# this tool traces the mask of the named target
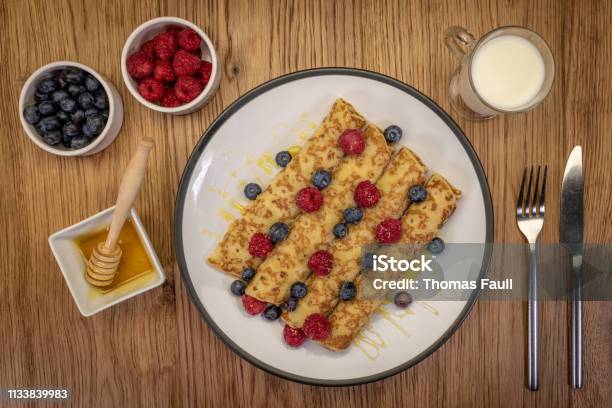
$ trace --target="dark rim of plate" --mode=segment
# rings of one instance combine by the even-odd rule
[[[452,131],[464,148],[477,174],[484,201],[486,225],[486,243],[493,243],[494,225],[493,210],[490,191],[482,165],[473,147],[463,132],[450,116],[432,100],[414,88],[398,80],[379,73],[353,68],[331,67],[305,70],[284,75],[259,85],[236,100],[220,114],[203,134],[191,154],[181,178],[176,201],[174,219],[174,242],[177,261],[183,281],[193,302],[204,319],[222,341],[238,355],[267,372],[286,379],[309,385],[330,386],[347,386],[358,385],[376,381],[395,375],[415,365],[433,353],[452,336],[468,315],[479,294],[478,290],[474,291],[459,315],[443,335],[438,338],[432,345],[415,357],[393,368],[373,375],[339,380],[329,380],[300,376],[276,368],[256,358],[244,350],[224,333],[210,316],[200,301],[189,275],[184,253],[182,233],[184,203],[189,182],[196,164],[208,143],[223,124],[235,113],[245,105],[260,95],[274,88],[290,82],[304,78],[327,75],[346,75],[372,79],[394,87],[414,97],[438,115]],[[491,246],[487,244],[479,277],[484,277],[491,261]]]

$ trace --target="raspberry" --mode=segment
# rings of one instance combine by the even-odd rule
[[[201,39],[198,33],[190,28],[186,28],[182,30],[177,34],[177,42],[179,47],[185,50],[190,51],[194,51],[201,47],[200,46]]]
[[[303,330],[307,337],[312,338],[310,339],[321,341],[328,337],[331,333],[331,325],[328,319],[324,315],[317,313],[315,313],[310,315],[306,318],[303,326]]]
[[[255,257],[265,258],[272,249],[273,247],[273,243],[266,234],[259,232],[253,235],[250,240],[248,249],[250,254]]]
[[[128,57],[126,64],[128,73],[135,79],[141,79],[146,77],[150,75],[153,70],[154,66],[151,58],[146,54],[142,52],[136,52]]]
[[[175,93],[173,88],[168,88],[170,89],[167,89],[164,95],[161,99],[160,101],[160,105],[166,107],[176,107],[182,105],[181,101],[179,100],[178,99]]]
[[[146,78],[140,83],[139,87],[139,91],[142,96],[149,101],[155,102],[159,100],[163,96],[165,91],[164,87],[161,82],[153,78]]]
[[[311,187],[306,187],[299,191],[296,197],[296,202],[297,206],[305,212],[314,212],[318,210],[321,206],[323,202],[323,197],[321,193],[317,188]]]
[[[140,51],[144,53],[152,59],[155,55],[155,41],[153,40],[148,40],[141,46]]]
[[[198,72],[200,67],[200,59],[186,51],[182,50],[178,50],[174,56],[173,63],[173,68],[175,73],[178,77],[189,76],[194,74]]]
[[[167,60],[171,58],[175,54],[177,46],[175,36],[167,32],[163,32],[154,37],[155,47],[155,53],[158,58],[163,60]]]
[[[376,186],[371,182],[366,180],[359,183],[356,188],[354,192],[354,201],[361,207],[368,208],[373,206],[379,201],[380,197],[380,193]]]
[[[245,310],[248,314],[253,315],[257,315],[263,312],[267,305],[267,303],[261,301],[255,298],[245,294],[241,298]]]
[[[298,347],[303,344],[306,339],[306,335],[303,330],[298,328],[294,328],[286,324],[283,330],[283,336],[286,343],[288,345],[291,347]]]
[[[308,262],[308,265],[312,272],[318,276],[325,276],[329,274],[333,266],[333,255],[329,252],[325,250],[320,250],[312,254]]]
[[[180,77],[177,81],[175,85],[175,93],[179,100],[185,102],[189,102],[197,97],[202,91],[203,87],[200,81],[192,77]]]
[[[339,138],[339,146],[343,151],[345,155],[359,155],[364,151],[365,147],[365,139],[362,131],[358,129],[349,129],[344,131]]]
[[[179,25],[168,25],[166,28],[166,32],[172,34],[173,36],[177,36],[179,32],[183,31],[183,27]]]
[[[202,55],[202,51],[201,48],[199,48],[193,51],[189,51],[191,54],[201,59]]]
[[[212,66],[211,62],[207,61],[202,61],[200,67],[200,71],[201,81],[204,86],[206,86],[210,79],[212,70]]]
[[[156,63],[153,74],[154,78],[162,82],[170,82],[175,81],[176,77],[172,68],[172,66],[169,61],[165,60],[158,60]]]
[[[400,240],[402,235],[402,226],[400,221],[396,219],[391,218],[383,221],[377,225],[376,230],[376,236],[377,240],[381,243],[394,243]]]

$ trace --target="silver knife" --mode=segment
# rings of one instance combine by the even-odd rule
[[[582,318],[582,267],[583,245],[584,215],[583,195],[584,191],[582,157],[582,146],[576,146],[572,151],[567,162],[563,178],[560,203],[560,242],[569,252],[572,258],[572,311],[571,328],[572,332],[571,339],[571,385],[575,388],[582,388],[583,382]]]

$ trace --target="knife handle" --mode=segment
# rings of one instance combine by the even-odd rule
[[[572,340],[571,383],[572,387],[576,389],[582,388],[583,384],[583,361],[582,338],[582,272],[582,256],[576,254],[572,260],[573,266],[572,287],[573,285],[572,296]]]
[[[539,386],[538,370],[539,366],[539,349],[538,326],[538,301],[536,257],[536,247],[535,243],[530,243],[530,263],[529,282],[528,305],[528,386],[530,390],[534,391],[538,390]]]

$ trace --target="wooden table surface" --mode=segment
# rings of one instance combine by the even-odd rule
[[[568,385],[567,304],[549,302],[542,306],[542,357],[540,392],[525,390],[524,362],[525,306],[520,303],[479,302],[456,334],[437,352],[412,369],[388,379],[363,386],[339,388],[305,386],[280,379],[252,366],[227,348],[200,317],[187,294],[176,265],[172,239],[173,211],[179,179],[188,157],[203,131],[226,106],[253,87],[279,75],[311,67],[342,66],[363,68],[390,75],[416,87],[448,110],[447,81],[457,63],[441,43],[445,27],[461,24],[478,36],[500,25],[524,25],[540,33],[551,46],[558,66],[554,88],[542,106],[528,113],[473,124],[453,115],[470,139],[485,168],[493,196],[497,242],[523,242],[515,225],[513,207],[522,167],[529,163],[548,163],[551,168],[547,218],[541,239],[552,243],[558,240],[558,198],[565,159],[575,144],[584,146],[586,181],[586,239],[592,242],[611,242],[612,76],[612,5],[604,1],[394,1],[147,1],[0,1],[0,54],[2,63],[0,141],[0,228],[4,232],[0,242],[0,345],[0,387],[69,387],[73,406],[386,406],[556,406],[591,407],[609,404],[612,393],[612,303],[588,303],[585,307],[585,388],[574,392]],[[157,142],[137,208],[166,271],[167,284],[88,319],[79,314],[46,241],[50,234],[112,205],[120,176],[140,137],[153,136]],[[102,153],[86,158],[62,158],[45,153],[29,141],[18,120],[18,95],[25,80],[38,66],[57,60],[75,60],[93,67],[113,81],[123,98],[125,118],[119,138]],[[217,48],[223,67],[219,91],[203,110],[181,118],[160,114],[144,108],[130,95],[122,82],[119,63],[123,42],[138,24],[163,14],[188,18],[206,31]]]

